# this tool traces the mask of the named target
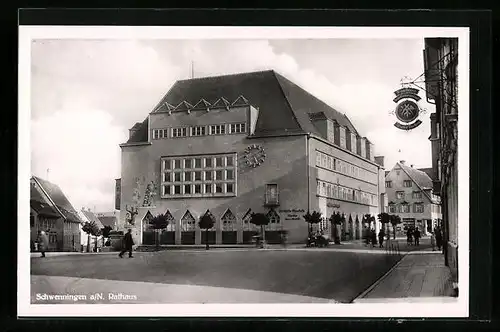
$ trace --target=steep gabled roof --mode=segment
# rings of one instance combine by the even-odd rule
[[[426,173],[431,179],[432,181],[433,175],[433,168],[419,168],[418,170]]]
[[[117,220],[116,216],[98,216],[98,218],[101,222],[103,226],[108,226],[112,228],[113,228],[116,226],[117,222]]]
[[[31,177],[36,181],[43,191],[48,197],[55,205],[56,209],[60,211],[64,218],[71,222],[82,222],[76,211],[62,191],[59,186],[48,181],[35,176]]]
[[[286,78],[271,70],[220,76],[197,78],[177,81],[155,107],[151,113],[164,111],[164,104],[178,105],[185,101],[196,105],[202,98],[213,105],[224,97],[227,101],[232,103],[243,96],[250,105],[259,109],[259,113],[254,136],[301,134],[311,133],[321,135],[309,118],[309,113],[323,112],[329,118],[348,128],[352,132],[359,134],[347,117]],[[138,131],[126,143],[148,142],[148,123],[147,118]]]
[[[396,163],[420,189],[423,193],[429,200],[430,202],[434,202],[432,198],[427,194],[426,190],[433,188],[432,179],[424,172],[412,167],[407,166],[399,162]]]
[[[105,227],[103,225],[97,216],[92,212],[90,211],[82,210],[81,212],[86,216],[89,221],[90,222],[94,222],[100,230],[101,229]]]

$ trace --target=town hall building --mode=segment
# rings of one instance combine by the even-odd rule
[[[345,230],[358,239],[362,230],[361,220],[366,213],[375,216],[384,210],[385,196],[383,157],[375,157],[374,145],[355,128],[346,115],[339,112],[275,71],[266,71],[190,79],[177,81],[142,123],[136,123],[129,131],[129,140],[121,145],[121,178],[117,180],[117,204],[120,208],[120,229],[132,228],[135,244],[154,244],[148,220],[159,213],[166,213],[170,222],[159,238],[162,244],[200,244],[205,242],[205,234],[198,226],[199,218],[207,212],[217,221],[208,236],[209,243],[225,244],[248,243],[259,228],[249,223],[251,212],[266,213],[271,222],[266,227],[266,237],[270,242],[278,241],[280,232],[287,231],[289,243],[305,242],[309,228],[302,216],[309,211],[320,211],[326,219],[320,226],[329,235],[333,230],[327,219],[335,212],[345,213],[346,223]]]

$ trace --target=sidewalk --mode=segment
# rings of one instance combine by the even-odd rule
[[[357,303],[381,301],[402,299],[409,300],[417,298],[421,300],[430,298],[435,299],[442,298],[443,301],[448,301],[452,299],[453,289],[453,282],[450,270],[444,263],[444,255],[436,251],[425,250],[408,253],[399,263],[384,276],[375,283],[353,302]]]

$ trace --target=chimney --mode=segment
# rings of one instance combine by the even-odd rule
[[[405,165],[405,160],[400,160],[400,164]]]

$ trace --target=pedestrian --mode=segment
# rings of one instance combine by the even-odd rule
[[[413,241],[412,234],[412,229],[413,228],[409,227],[407,229],[407,245],[412,245]]]
[[[376,246],[377,242],[377,235],[375,229],[371,229],[370,235],[371,239],[371,247],[374,248],[372,247]]]
[[[364,226],[363,231],[363,238],[365,242],[365,246],[368,246],[370,243],[370,231],[367,226]]]
[[[37,239],[39,250],[41,253],[41,257],[46,257],[45,254],[48,248],[48,241],[49,243],[48,237],[44,231],[42,230],[40,231],[39,232],[38,239]]]
[[[382,248],[383,248],[383,244],[385,235],[385,233],[383,229],[382,228],[379,232],[378,236],[379,238],[379,247]]]
[[[415,240],[415,245],[418,246],[419,246],[419,242],[421,235],[420,231],[419,231],[418,227],[414,229],[413,236]]]
[[[435,233],[436,245],[439,251],[441,251],[442,241],[442,235],[441,230],[438,226],[435,231]]]
[[[123,254],[127,251],[129,252],[129,258],[133,258],[132,254],[132,250],[134,243],[131,233],[131,229],[128,229],[127,233],[124,235],[123,240],[123,248],[119,255],[120,258],[123,258]]]
[[[429,234],[431,234],[430,238],[431,242],[432,250],[435,251],[436,244],[436,240],[435,231],[434,232],[430,231],[432,232]]]

